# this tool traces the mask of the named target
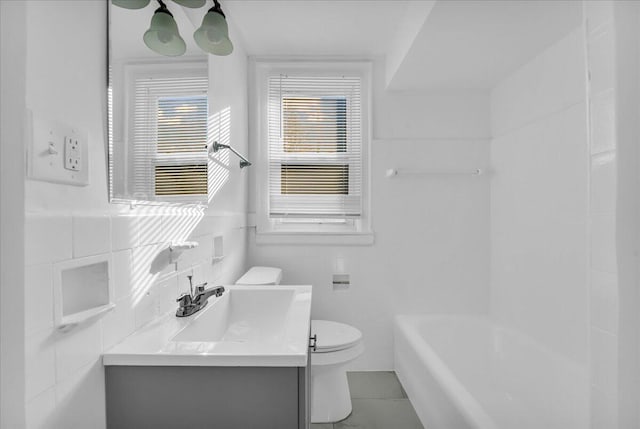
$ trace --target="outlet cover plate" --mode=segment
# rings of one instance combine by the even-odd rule
[[[30,142],[27,156],[28,164],[28,178],[47,182],[71,184],[78,186],[85,186],[89,184],[88,175],[88,135],[85,131],[64,123],[46,119],[29,112],[28,119],[29,138]]]

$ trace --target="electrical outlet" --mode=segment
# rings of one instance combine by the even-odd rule
[[[64,136],[65,148],[65,169],[70,170],[76,171],[80,171],[82,167],[81,147],[78,139],[74,136]]]

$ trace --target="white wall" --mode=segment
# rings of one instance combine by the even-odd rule
[[[72,124],[89,132],[90,184],[86,188],[26,180],[26,248],[25,315],[27,427],[80,428],[105,427],[104,380],[101,353],[140,326],[164,314],[175,311],[175,298],[189,287],[185,276],[193,272],[195,282],[229,282],[236,279],[246,267],[246,177],[229,154],[221,154],[220,160],[229,167],[215,166],[216,192],[207,211],[195,209],[136,207],[108,203],[105,166],[106,50],[106,2],[35,1],[27,3],[27,64],[26,105],[39,116]],[[91,255],[107,255],[110,259],[116,310],[99,320],[62,335],[54,329],[52,273],[56,264]],[[224,133],[239,150],[247,150],[246,54],[238,43],[235,52],[231,57],[211,59],[210,118],[220,133]],[[171,241],[198,240],[200,247],[184,254],[176,266],[172,265],[158,274],[150,274],[149,267],[156,254]],[[214,236],[224,239],[224,262],[213,264]]]
[[[24,266],[24,203],[25,193],[23,179],[25,173],[23,144],[23,125],[25,105],[26,33],[24,28],[26,23],[26,8],[23,2],[0,2],[0,97],[0,295],[0,428],[19,428],[24,426],[25,412],[24,391],[25,387],[24,338],[23,302]]]
[[[591,78],[589,84],[589,159],[590,197],[589,206],[590,226],[590,310],[591,414],[591,428],[618,428],[618,370],[619,290],[616,242],[616,203],[618,160],[615,125],[616,117],[614,84],[615,80],[615,37],[613,17],[613,4],[609,2],[585,2],[586,46],[588,65]]]
[[[492,129],[491,164],[494,171],[491,189],[491,314],[500,321],[525,332],[552,349],[586,365],[588,353],[588,294],[587,281],[588,253],[588,155],[586,114],[585,63],[582,31],[580,27],[534,58],[494,88],[491,94]]]
[[[640,221],[640,200],[638,196],[640,119],[640,38],[637,30],[640,23],[640,6],[635,2],[607,2],[586,3],[587,43],[591,76],[590,92],[591,118],[591,178],[592,190],[591,211],[593,239],[592,244],[592,345],[591,349],[592,369],[592,428],[637,428],[640,424],[637,399],[640,391],[639,309],[640,305],[638,259]]]
[[[283,267],[283,283],[314,285],[312,318],[334,320],[352,324],[363,331],[366,353],[352,364],[353,369],[388,370],[393,369],[393,315],[407,313],[486,313],[488,309],[489,259],[489,183],[487,177],[385,178],[387,168],[445,168],[474,170],[488,165],[489,110],[487,94],[421,94],[384,91],[384,67],[382,61],[376,61],[374,68],[371,164],[372,221],[376,244],[366,246],[256,245],[254,232],[250,232],[249,265],[267,265]],[[337,258],[343,259],[345,270],[352,276],[350,289],[335,291],[331,287]],[[250,212],[255,210],[255,195],[250,194]]]

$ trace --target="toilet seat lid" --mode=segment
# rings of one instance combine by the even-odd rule
[[[316,352],[324,352],[342,350],[351,347],[359,342],[362,338],[362,334],[360,330],[352,326],[338,322],[322,320],[311,320],[311,334],[317,336],[316,347]]]

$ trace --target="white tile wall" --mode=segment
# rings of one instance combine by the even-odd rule
[[[26,406],[26,426],[30,429],[55,429],[56,399],[55,390],[54,388],[50,388],[37,396],[27,401]]]
[[[591,325],[611,334],[616,335],[618,331],[619,299],[617,285],[617,275],[613,273],[604,272],[592,269],[591,272]]]
[[[77,258],[94,255],[109,253],[111,249],[110,218],[107,216],[73,216],[73,257]]]
[[[27,335],[25,341],[26,400],[29,400],[40,394],[45,390],[54,386],[56,382],[56,356],[55,349],[57,337],[54,329],[45,329],[38,332]]]
[[[591,99],[591,153],[594,154],[615,150],[615,141],[616,137],[615,126],[615,119],[614,94],[613,87],[598,94],[593,95]]]
[[[25,228],[25,258],[27,266],[55,262],[72,258],[72,216],[66,216],[53,217],[47,216],[33,215],[27,216]]]
[[[613,397],[594,387],[591,391],[591,429],[612,429],[618,427],[617,395]]]
[[[52,278],[53,272],[51,263],[42,265],[35,265],[27,267],[25,271],[25,296],[31,298],[27,300],[30,304],[25,307],[25,332],[27,335],[53,327],[53,297]]]
[[[115,301],[116,308],[103,317],[101,321],[102,327],[102,335],[103,349],[106,350],[119,342],[134,331],[136,327],[135,322],[135,314],[131,296],[127,296]]]
[[[115,252],[112,255],[112,267],[111,271],[113,277],[112,281],[113,289],[113,300],[117,301],[131,294],[132,288],[131,282],[133,277],[132,276],[133,260],[132,251],[129,249]]]
[[[591,110],[590,119],[590,178],[590,253],[591,327],[590,331],[591,421],[591,429],[618,429],[618,326],[620,305],[618,288],[616,234],[617,156],[615,94],[615,60],[613,14],[613,1],[586,1],[584,7],[587,28],[586,41],[588,65],[590,74],[589,93]]]
[[[616,242],[616,219],[615,214],[591,214],[591,265],[593,269],[606,272],[613,273],[617,273]]]
[[[129,215],[120,215],[111,217],[112,234],[111,239],[112,249],[115,251],[125,249],[130,249],[137,246],[139,242],[138,232],[136,228],[137,220],[137,216]]]
[[[616,207],[616,194],[615,190],[617,185],[616,151],[609,151],[607,152],[602,152],[591,157],[591,165],[590,178],[591,182],[590,197],[591,214],[610,214],[615,213]]]
[[[81,368],[91,362],[98,360],[102,352],[102,335],[100,323],[94,323],[87,326],[81,327],[60,335],[56,343],[56,380],[58,382],[74,374]]]
[[[617,376],[618,372],[617,351],[617,339],[615,335],[601,330],[597,328],[591,328],[591,368],[592,386],[602,391],[607,397],[614,397],[617,393]]]
[[[493,138],[491,145],[491,161],[493,173],[491,187],[491,312],[498,319],[525,332],[552,349],[586,365],[588,354],[588,308],[589,292],[586,287],[589,255],[587,247],[588,181],[589,154],[587,140],[585,71],[581,28],[577,29],[525,65],[494,88],[491,95]]]
[[[202,246],[184,254],[184,260],[180,259],[181,272],[176,274],[174,264],[158,274],[149,273],[150,265],[160,250],[167,246],[161,231],[172,222],[179,223],[180,216],[173,212],[166,221],[159,215],[146,216],[138,222],[134,216],[97,216],[93,215],[65,216],[27,215],[27,235],[32,242],[28,247],[26,274],[25,296],[35,296],[25,313],[26,353],[26,391],[28,422],[28,428],[104,428],[104,390],[103,371],[100,358],[102,351],[118,343],[137,328],[164,314],[175,311],[175,300],[181,291],[188,291],[186,275],[193,273],[195,282],[214,281],[210,274],[214,232],[218,235],[226,232],[230,225],[237,225],[239,215],[230,214],[220,217],[207,217],[208,226],[199,229],[200,235],[196,238]],[[58,332],[53,325],[53,263],[97,252],[111,257],[111,271],[115,309],[98,320],[64,333]],[[232,282],[245,269],[244,258],[238,258],[235,262],[231,258],[219,264],[219,268],[225,267],[222,282]],[[180,226],[179,236],[189,240],[189,229],[202,217],[189,212]],[[229,255],[244,250],[240,244],[235,251],[232,245],[227,249]],[[146,238],[127,239],[127,232],[136,238],[141,232]],[[244,233],[230,239],[244,241]],[[157,242],[153,244],[141,245],[145,242]]]
[[[97,359],[80,368],[67,378],[56,385],[56,408],[55,428],[81,429],[86,428],[104,428],[106,424],[105,395],[104,387],[104,372],[101,359]]]

